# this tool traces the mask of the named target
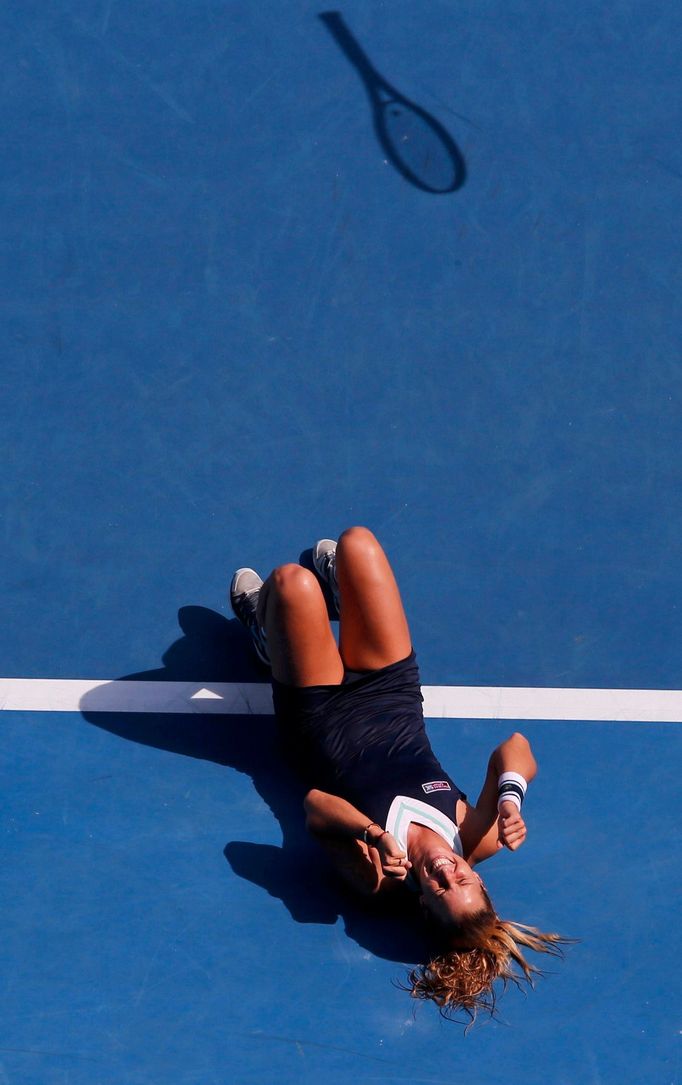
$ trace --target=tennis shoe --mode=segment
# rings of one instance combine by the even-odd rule
[[[330,589],[337,612],[340,612],[340,595],[336,571],[336,540],[322,539],[315,544],[312,555],[313,565],[319,577]]]
[[[234,614],[250,633],[256,653],[261,661],[267,666],[271,666],[265,630],[258,624],[257,611],[259,593],[263,583],[262,578],[253,570],[249,568],[240,568],[234,574],[230,588],[230,601]]]

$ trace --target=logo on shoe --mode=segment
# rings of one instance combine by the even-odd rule
[[[439,791],[451,791],[451,786],[447,781],[440,780],[421,784],[423,791],[427,794]]]

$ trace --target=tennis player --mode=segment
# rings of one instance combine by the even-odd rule
[[[310,789],[304,801],[307,827],[329,854],[343,879],[361,894],[416,893],[437,947],[431,960],[409,973],[410,991],[416,998],[433,999],[446,1015],[463,1009],[473,1021],[478,1009],[495,1010],[495,981],[531,981],[541,971],[526,959],[521,948],[560,956],[562,937],[499,918],[477,867],[504,847],[515,852],[527,839],[522,804],[537,767],[528,740],[516,732],[493,751],[480,795],[473,805],[437,760],[425,732],[418,668],[397,584],[383,549],[368,528],[352,527],[336,541],[320,540],[312,551],[316,574],[294,563],[277,567],[264,583],[253,569],[240,568],[233,577],[230,594],[233,611],[251,634],[259,658],[272,669],[273,700],[277,720]],[[319,579],[329,587],[339,618],[339,643],[337,648]]]

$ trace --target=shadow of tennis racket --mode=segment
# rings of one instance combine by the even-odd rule
[[[406,180],[420,189],[433,194],[448,194],[461,188],[466,179],[466,168],[462,154],[450,134],[433,116],[397,91],[373,66],[347,26],[339,11],[321,12],[319,17],[358,72],[365,86],[372,108],[375,132],[387,158]]]

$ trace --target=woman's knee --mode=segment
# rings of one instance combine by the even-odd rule
[[[345,530],[338,539],[337,552],[345,562],[357,560],[366,561],[374,556],[383,555],[381,546],[373,533],[367,528],[363,526],[354,526]]]
[[[314,574],[300,565],[293,563],[288,563],[276,568],[272,573],[269,579],[270,590],[274,592],[278,600],[285,604],[308,602],[321,595],[321,590]]]

